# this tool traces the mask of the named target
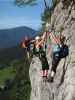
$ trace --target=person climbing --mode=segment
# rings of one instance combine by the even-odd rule
[[[68,47],[65,43],[65,39],[66,39],[64,35],[60,34],[59,38],[58,36],[57,38],[52,32],[48,32],[48,36],[50,36],[52,43],[52,64],[50,77],[49,81],[52,82],[53,82],[54,77],[56,72],[57,67],[61,59],[62,58],[66,58],[64,57],[68,56],[69,53],[67,52],[69,51],[68,48]]]
[[[56,72],[56,70],[60,60],[61,59],[59,55],[60,51],[60,40],[55,38],[56,37],[52,37],[56,39],[54,40],[55,42],[52,46],[52,64],[50,77],[50,80],[52,83]]]
[[[30,44],[31,38],[30,40],[27,36],[22,40],[21,45],[21,47],[24,48],[27,53],[28,59],[30,56]]]
[[[46,57],[46,53],[43,47],[44,47],[45,37],[43,36],[39,37],[38,35],[35,39],[35,45],[34,50],[34,54],[39,57],[40,60],[42,65],[42,75],[43,79],[46,79],[48,75],[49,65]]]

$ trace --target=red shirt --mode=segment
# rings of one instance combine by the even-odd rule
[[[28,47],[30,43],[30,39],[26,39],[28,40],[23,40],[21,43],[21,47],[23,48]]]
[[[26,40],[25,39],[24,43],[26,46],[27,48],[30,43],[30,39]]]

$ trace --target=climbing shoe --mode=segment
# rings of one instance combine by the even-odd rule
[[[50,78],[50,82],[53,82],[54,80],[55,72],[53,71],[52,70]]]
[[[49,77],[47,79],[48,82],[53,82],[54,80],[55,72],[53,71],[51,71],[51,73]]]
[[[53,77],[49,77],[48,79],[47,77],[47,82],[51,82],[51,84],[54,80],[54,78]]]
[[[50,82],[53,82],[54,81],[54,77],[51,77],[50,80]]]
[[[47,82],[47,77],[44,76],[43,78],[43,82]]]

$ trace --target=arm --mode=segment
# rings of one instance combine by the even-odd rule
[[[36,46],[37,48],[44,43],[44,39],[42,39]]]
[[[22,44],[22,48],[27,48],[24,42]]]
[[[59,37],[55,37],[57,36],[55,35],[51,32],[48,33],[48,34],[50,37],[52,42],[55,43],[60,43],[60,41]]]
[[[43,43],[47,41],[47,34],[48,33],[44,32],[41,38],[41,40],[37,45],[38,48],[39,46],[40,45],[45,44]]]

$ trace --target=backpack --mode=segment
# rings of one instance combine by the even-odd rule
[[[60,58],[64,58],[68,56],[69,54],[69,49],[67,45],[65,45],[61,47],[60,50]]]

